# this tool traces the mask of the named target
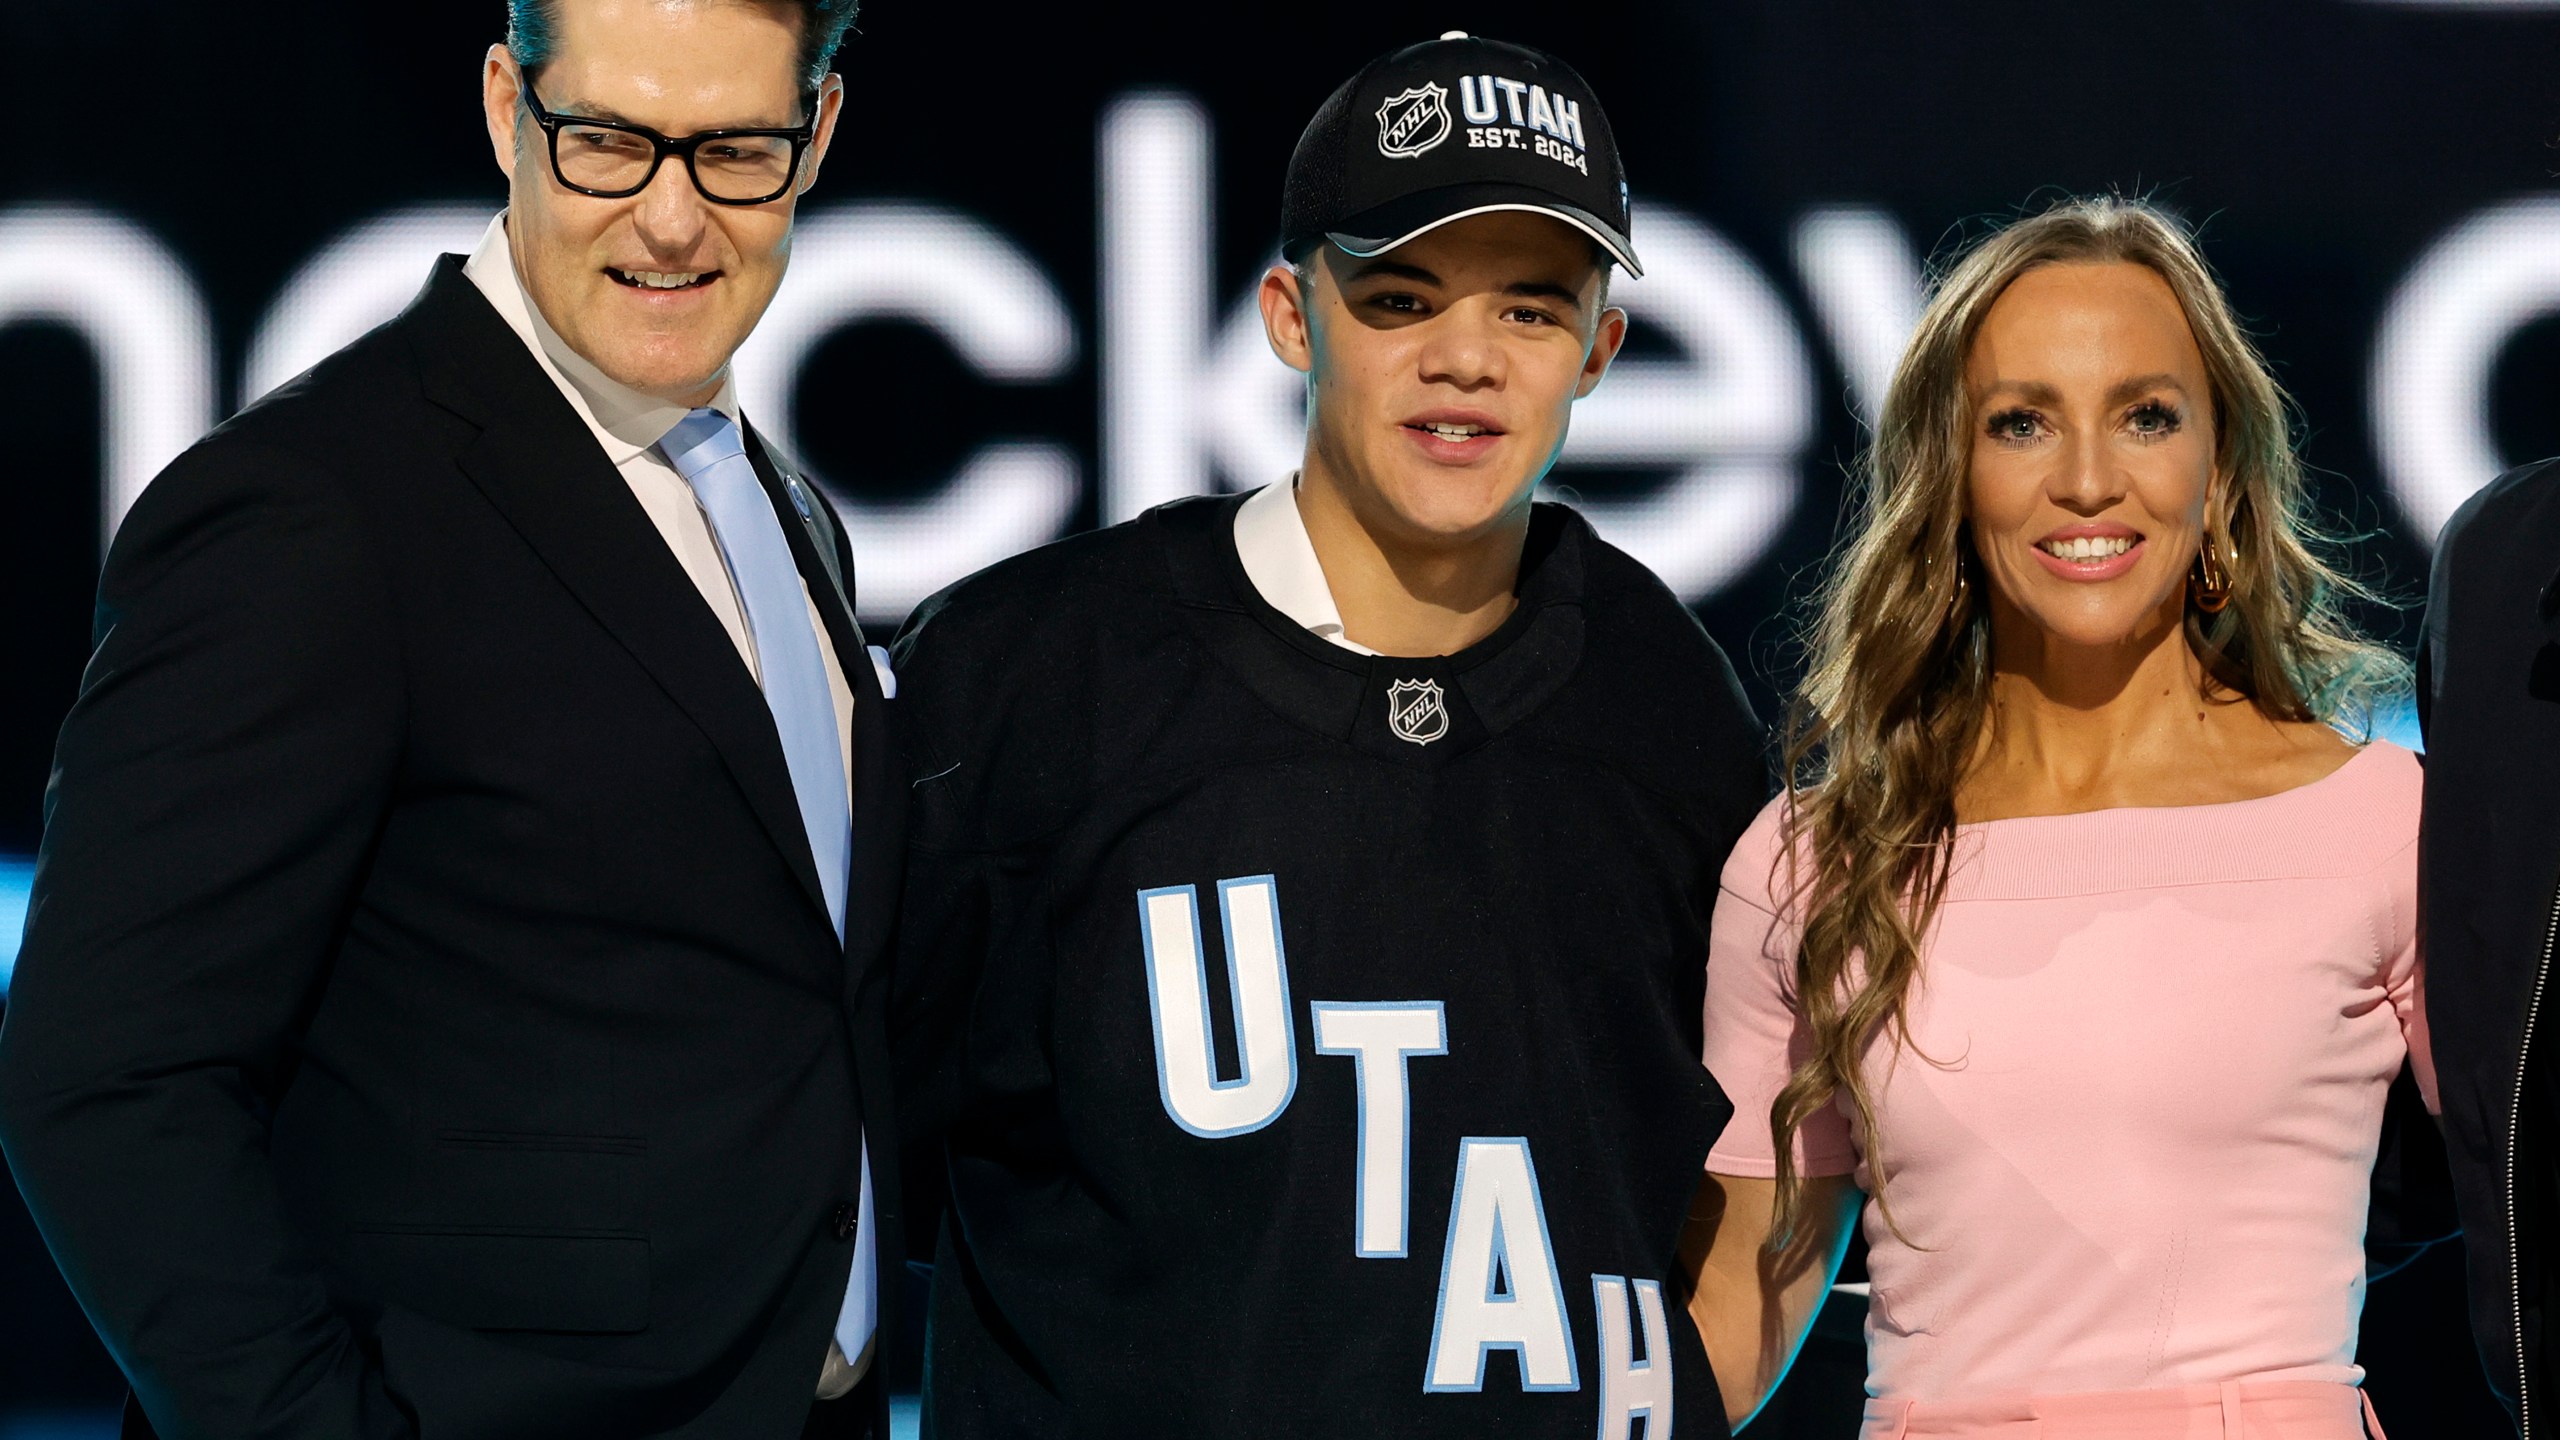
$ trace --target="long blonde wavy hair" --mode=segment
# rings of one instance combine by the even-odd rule
[[[2144,265],[2163,277],[2182,308],[2211,381],[2220,486],[2208,503],[2207,544],[2221,546],[2231,596],[2217,614],[2188,601],[2183,635],[2220,698],[2248,700],[2273,719],[2364,726],[2377,696],[2403,680],[2404,663],[2351,630],[2341,603],[2375,596],[2321,557],[2331,545],[2307,499],[2287,400],[2183,226],[2140,200],[2111,197],[2070,199],[1982,238],[1940,276],[1892,379],[1859,480],[1854,529],[1819,592],[1805,640],[1809,670],[1789,708],[1784,745],[1788,790],[1780,849],[1789,877],[1771,887],[1802,927],[1792,980],[1812,1046],[1770,1108],[1780,1186],[1773,1246],[1786,1243],[1801,1215],[1804,1194],[1791,1143],[1804,1120],[1845,1093],[1861,1129],[1875,1196],[1890,1227],[1884,1140],[1860,1058],[1879,1032],[1907,1045],[1907,1005],[1953,858],[1956,792],[1983,736],[1991,677],[1988,604],[1963,519],[1973,414],[1965,376],[1970,347],[1991,306],[2017,277],[2043,264],[2121,261]]]

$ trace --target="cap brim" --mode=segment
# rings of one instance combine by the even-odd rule
[[[1631,275],[1640,278],[1644,272],[1626,236],[1592,213],[1523,187],[1468,185],[1410,196],[1352,218],[1345,230],[1326,232],[1326,239],[1350,255],[1364,259],[1391,251],[1447,224],[1486,213],[1521,212],[1548,215],[1584,233]]]

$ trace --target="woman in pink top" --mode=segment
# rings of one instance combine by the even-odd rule
[[[1755,1409],[1793,1356],[1861,1210],[1870,1247],[1868,1440],[1947,1435],[2047,1440],[2348,1440],[2367,1432],[2353,1349],[2362,1298],[2364,1207],[2387,1089],[2408,1060],[2432,1106],[2414,930],[2419,767],[2408,751],[2340,738],[2399,667],[2344,626],[2335,602],[2352,587],[2319,561],[2283,398],[2185,234],[2146,206],[2076,201],[1992,235],[1944,277],[1902,361],[1880,419],[1863,522],[1825,592],[1789,746],[1794,785],[1745,836],[1725,869],[1708,972],[1705,1062],[1735,1104],[1683,1244],[1697,1320],[1735,1421]]]

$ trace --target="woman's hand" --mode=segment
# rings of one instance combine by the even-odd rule
[[[1681,1239],[1680,1256],[1691,1286],[1688,1307],[1709,1357],[1732,1426],[1738,1428],[1757,1412],[1788,1369],[1841,1264],[1850,1228],[1864,1198],[1846,1175],[1806,1179],[1803,1221],[1783,1249],[1768,1248],[1775,1210],[1776,1181],[1704,1174]]]

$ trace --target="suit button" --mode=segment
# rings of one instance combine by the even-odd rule
[[[832,1233],[838,1241],[846,1241],[853,1238],[858,1227],[858,1211],[855,1205],[849,1202],[840,1204],[834,1210],[832,1216]]]

